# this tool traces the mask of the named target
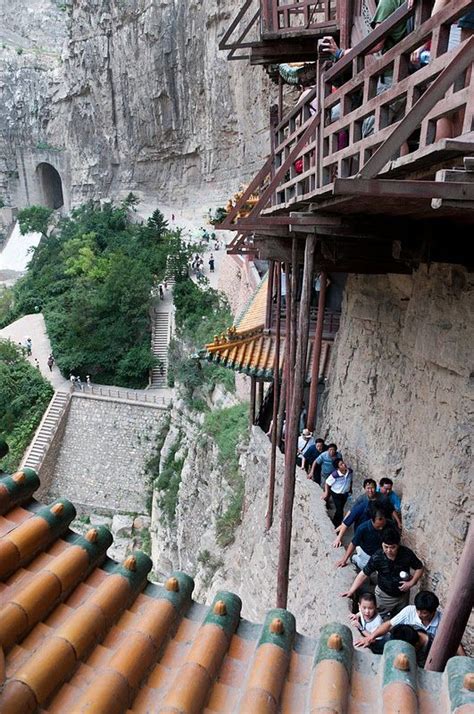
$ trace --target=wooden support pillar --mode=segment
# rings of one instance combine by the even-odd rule
[[[254,425],[255,421],[255,413],[256,391],[256,381],[254,377],[251,377],[250,390],[250,411],[249,416],[250,426]]]
[[[308,411],[307,418],[307,428],[311,431],[315,430],[318,398],[318,387],[320,363],[324,322],[324,316],[327,281],[327,276],[325,272],[320,272],[320,287],[317,316],[317,320],[313,346],[313,357]]]
[[[274,275],[275,267],[275,261],[270,259],[269,264],[268,276],[267,291],[267,303],[266,307],[265,328],[269,329],[271,325],[273,298]]]
[[[278,441],[281,441],[286,412],[286,407],[290,402],[291,397],[290,394],[290,331],[291,318],[290,312],[291,302],[291,297],[288,293],[289,289],[289,275],[290,267],[288,262],[285,263],[285,308],[286,312],[285,323],[285,339],[284,362],[280,403],[278,413]]]
[[[281,76],[279,74],[278,83],[278,122],[282,121],[283,115],[283,80]]]
[[[289,374],[290,394],[293,395],[293,387],[295,368],[296,347],[297,337],[297,322],[298,318],[297,307],[298,269],[297,248],[297,238],[292,238],[292,254],[291,277],[291,291],[288,287],[287,293],[291,293],[290,331],[290,361]]]
[[[316,239],[315,235],[306,237],[303,282],[300,304],[297,347],[294,384],[291,405],[287,410],[287,424],[285,444],[285,473],[280,530],[280,538],[277,583],[277,607],[283,608],[287,606],[293,506],[294,497],[298,431],[299,419],[304,390],[309,324],[309,311],[310,307],[312,274]]]
[[[277,288],[276,311],[275,342],[275,351],[273,369],[273,401],[272,420],[271,443],[271,455],[269,475],[267,512],[265,518],[265,530],[269,530],[273,523],[274,497],[275,486],[276,452],[277,446],[279,442],[278,423],[278,415],[280,395],[280,362],[279,358],[280,346],[281,320],[281,262],[276,263],[276,278]]]
[[[461,557],[458,564],[455,578],[450,588],[446,606],[425,666],[427,670],[440,672],[444,671],[448,659],[455,655],[460,644],[474,604],[474,526],[471,522]]]
[[[262,380],[258,380],[257,383],[257,397],[256,416],[256,420],[257,420],[260,414],[262,408],[264,396],[264,383]]]

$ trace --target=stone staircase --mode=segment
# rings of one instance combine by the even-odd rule
[[[152,352],[160,361],[160,365],[156,366],[152,369],[150,385],[151,388],[167,388],[167,382],[168,352],[168,347],[170,336],[170,312],[160,311],[155,307],[154,315],[152,345]]]
[[[37,430],[22,462],[20,468],[27,466],[38,470],[42,462],[70,398],[70,393],[58,390],[54,394]]]

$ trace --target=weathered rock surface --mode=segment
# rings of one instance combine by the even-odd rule
[[[267,492],[269,441],[258,427],[253,429],[249,446],[242,450],[241,467],[245,477],[245,497],[242,523],[236,528],[234,544],[224,548],[216,545],[216,521],[228,506],[233,491],[226,480],[225,468],[217,466],[217,449],[208,438],[201,435],[197,425],[190,430],[188,425],[186,439],[187,457],[184,463],[174,526],[164,525],[155,496],[152,526],[152,551],[156,575],[159,579],[174,569],[182,569],[194,575],[196,584],[194,595],[197,600],[209,602],[218,589],[227,589],[240,594],[244,604],[243,616],[255,620],[261,618],[270,604],[276,602],[276,581],[279,535],[279,508],[282,489],[283,459],[279,454],[274,525],[268,533],[264,533]],[[347,620],[349,604],[338,595],[348,588],[354,576],[352,569],[336,569],[335,564],[341,553],[332,548],[333,528],[320,497],[320,487],[299,474],[296,487],[288,610],[296,613],[301,632],[314,633],[318,626],[334,619]],[[180,427],[175,427],[164,447],[173,442]],[[173,423],[178,419],[188,420],[185,412],[181,416],[173,415]]]
[[[58,167],[53,155],[48,160],[64,174],[65,192],[73,205],[88,199],[134,191],[155,199],[206,206],[222,201],[259,168],[267,148],[268,81],[264,72],[250,68],[246,62],[227,62],[217,43],[236,11],[235,2],[211,0],[185,2],[170,0],[154,3],[138,0],[123,3],[119,0],[80,0],[62,5],[50,0],[38,0],[21,19],[23,3],[11,0],[3,29],[25,39],[23,54],[19,57],[10,44],[0,52],[0,86],[4,103],[0,115],[0,186],[9,200],[24,205],[28,200],[23,172],[34,173],[37,161],[46,159],[36,153],[39,148],[52,147],[65,153]],[[60,59],[57,50],[63,42],[65,49]],[[32,192],[35,176],[28,176]]]
[[[329,393],[323,425],[324,431],[339,443],[359,478],[390,476],[394,481],[396,490],[403,494],[404,539],[427,565],[426,586],[435,590],[443,604],[455,572],[473,510],[472,436],[474,432],[474,364],[472,356],[474,301],[474,276],[458,266],[422,266],[413,276],[353,276],[348,279],[342,321],[331,363]]]

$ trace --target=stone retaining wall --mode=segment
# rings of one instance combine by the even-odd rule
[[[43,500],[50,500],[60,495],[73,500],[79,511],[101,513],[147,513],[150,505],[147,501],[147,477],[144,465],[154,449],[157,434],[165,411],[151,406],[97,398],[73,396],[49,487],[43,495]]]

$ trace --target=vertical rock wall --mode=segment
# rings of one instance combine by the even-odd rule
[[[351,276],[347,283],[343,316],[330,371],[329,395],[322,427],[341,447],[360,479],[366,476],[393,478],[396,490],[403,494],[404,537],[430,569],[424,583],[434,589],[444,603],[463,546],[473,507],[472,439],[473,429],[474,363],[472,356],[474,299],[474,276],[458,266],[421,266],[413,276]]]
[[[0,50],[0,87],[7,101],[0,113],[0,187],[23,205],[28,202],[21,175],[22,153],[28,162],[39,146],[52,146],[67,153],[70,175],[66,177],[73,205],[87,199],[136,191],[144,197],[180,205],[210,205],[220,203],[260,167],[267,149],[269,92],[270,85],[262,69],[250,68],[247,62],[226,62],[226,54],[218,50],[218,42],[237,10],[232,0],[165,0],[153,4],[143,0],[77,0],[63,4],[50,0],[36,0],[30,13],[23,13],[21,22],[15,18],[21,13],[22,3],[12,0],[4,23],[16,41],[19,36],[25,48],[21,58],[12,49]],[[51,38],[47,34],[48,25],[38,19],[51,14]],[[57,48],[63,43],[61,58]]]

